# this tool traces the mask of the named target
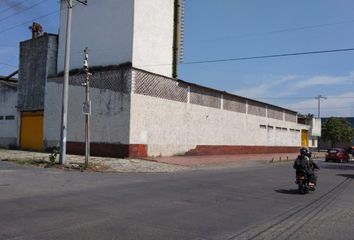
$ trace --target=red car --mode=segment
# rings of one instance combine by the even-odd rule
[[[328,161],[341,162],[349,162],[350,157],[348,152],[341,148],[331,148],[330,150],[329,148],[325,157],[325,161],[328,162]]]

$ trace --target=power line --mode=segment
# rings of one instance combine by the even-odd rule
[[[51,15],[57,14],[59,11],[60,10],[55,10],[57,11],[54,11],[44,15],[38,17],[22,23],[20,24],[18,24],[8,28],[1,31],[0,32],[1,33],[3,33],[18,27],[26,24],[31,23],[36,20],[47,17]]]
[[[329,99],[354,99],[354,97],[326,97]]]
[[[57,10],[52,12],[49,12],[49,13],[35,18],[28,21],[24,22],[20,24],[18,24],[8,28],[1,31],[0,32],[1,33],[6,32],[13,29],[26,24],[31,23],[36,20],[47,17],[51,15],[57,14],[58,13],[62,10],[63,10],[62,8],[61,10]],[[79,4],[77,3],[73,5],[73,9],[74,8]]]
[[[331,53],[343,52],[354,51],[354,48],[345,48],[343,49],[335,49],[327,50],[311,51],[305,52],[285,53],[281,54],[265,55],[258,56],[244,57],[235,58],[206,60],[195,61],[183,62],[179,64],[181,65],[191,65],[195,64],[216,63],[226,62],[239,61],[248,60],[263,59],[270,58],[287,57],[292,56],[309,55]],[[134,66],[136,67],[140,67],[161,66],[169,66],[172,64],[170,63],[168,64],[158,64],[140,65]]]
[[[247,37],[260,36],[272,34],[277,34],[286,32],[299,31],[309,29],[322,28],[324,27],[337,25],[349,23],[353,23],[354,21],[354,20],[348,20],[344,21],[340,21],[331,23],[320,24],[314,25],[310,25],[299,27],[288,28],[277,30],[270,31],[266,32],[256,33],[245,34],[237,35],[231,35],[223,37],[212,39],[206,41],[214,41],[227,39],[236,38],[242,38]]]
[[[0,62],[0,65],[4,65],[9,67],[18,68],[18,66],[16,66],[4,63]]]
[[[314,99],[317,97],[266,97],[262,98],[257,98],[260,99],[272,99],[276,100],[278,99],[280,100],[287,99],[291,100],[289,99]],[[354,99],[354,97],[326,97],[329,99]]]
[[[321,107],[322,110],[330,110],[345,109],[354,109],[354,106],[349,106],[347,107]],[[306,110],[317,110],[317,107],[307,108],[298,108],[294,107],[291,109]]]
[[[0,14],[1,14],[9,10],[14,8],[14,7],[22,5],[25,1],[26,3],[26,0],[24,0],[20,2],[0,12]]]
[[[29,7],[17,12],[14,14],[0,19],[0,22],[4,21],[14,16],[21,14],[21,13],[31,9],[45,2],[50,1],[48,0],[43,0],[34,4]]]
[[[212,63],[227,62],[236,61],[249,60],[258,59],[273,58],[282,57],[295,56],[306,55],[319,54],[330,53],[341,52],[354,51],[354,48],[346,48],[342,49],[337,49],[327,50],[313,51],[305,52],[287,53],[282,54],[266,55],[259,56],[245,57],[236,58],[222,59],[210,60],[198,61],[194,61],[186,62],[180,63],[184,65],[197,64]]]
[[[272,100],[272,99],[276,100],[280,99],[278,100],[289,99],[313,99],[316,97],[264,97],[260,98],[257,99],[268,99]]]

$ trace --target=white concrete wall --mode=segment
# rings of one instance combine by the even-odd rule
[[[91,127],[91,142],[98,143],[117,143],[129,144],[129,123],[130,101],[130,95],[120,93],[109,90],[101,90],[96,88],[90,90],[92,104]],[[54,82],[47,82],[46,87],[44,130],[45,142],[47,147],[55,146],[59,142],[60,137],[62,85]],[[69,100],[68,119],[67,142],[84,142],[84,115],[82,115],[82,106],[85,96],[85,91],[82,86],[69,86]]]
[[[133,66],[142,69],[158,74],[171,77],[172,73],[173,49],[174,14],[174,0],[135,0],[134,15],[134,31],[133,54]]]
[[[4,147],[6,148],[16,146],[18,145],[19,125],[19,117],[18,112],[16,108],[18,98],[17,95],[17,88],[9,87],[4,84],[0,83],[0,115],[3,119],[0,122],[0,147]],[[13,116],[16,118],[13,120],[5,120],[6,116]]]
[[[82,68],[83,57],[82,52],[85,47],[89,47],[90,66],[100,66],[115,65],[130,62],[136,67],[159,74],[171,77],[172,73],[174,16],[174,0],[107,0],[103,1],[97,0],[89,0],[87,6],[79,4],[73,8],[72,33],[70,64],[70,69]],[[64,61],[67,11],[65,1],[61,1],[60,29],[59,36],[58,67],[59,72],[64,71]]]
[[[82,68],[83,62],[83,51],[85,47],[89,47],[89,61],[91,66],[97,66],[116,65],[128,62],[132,62],[133,30],[134,0],[89,0],[87,5],[78,4],[73,8],[72,31],[70,69]],[[66,1],[61,0],[61,7],[62,9],[60,17],[59,43],[58,60],[58,72],[64,71],[64,61],[66,30],[66,22],[67,16]]]
[[[221,145],[264,146],[289,146],[300,147],[301,143],[301,135],[299,131],[290,131],[290,129],[299,129],[304,128],[304,125],[300,125],[295,123],[229,111],[196,105],[183,103],[141,95],[133,94],[132,97],[131,109],[130,144],[148,144],[148,154],[152,156],[182,154],[198,145]],[[261,128],[260,125],[273,126],[273,129],[268,128]],[[276,129],[276,127],[287,128],[287,131]]]

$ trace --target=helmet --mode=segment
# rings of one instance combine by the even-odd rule
[[[306,156],[308,153],[308,152],[307,148],[303,147],[300,149],[300,155]]]
[[[308,149],[307,154],[307,155],[311,160],[312,154],[312,153],[310,149]]]

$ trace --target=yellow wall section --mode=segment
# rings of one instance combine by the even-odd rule
[[[302,141],[301,143],[302,147],[308,147],[308,131],[306,130],[301,130],[301,141]]]
[[[20,143],[21,149],[32,150],[43,150],[43,112],[22,112],[21,117],[21,128]]]

